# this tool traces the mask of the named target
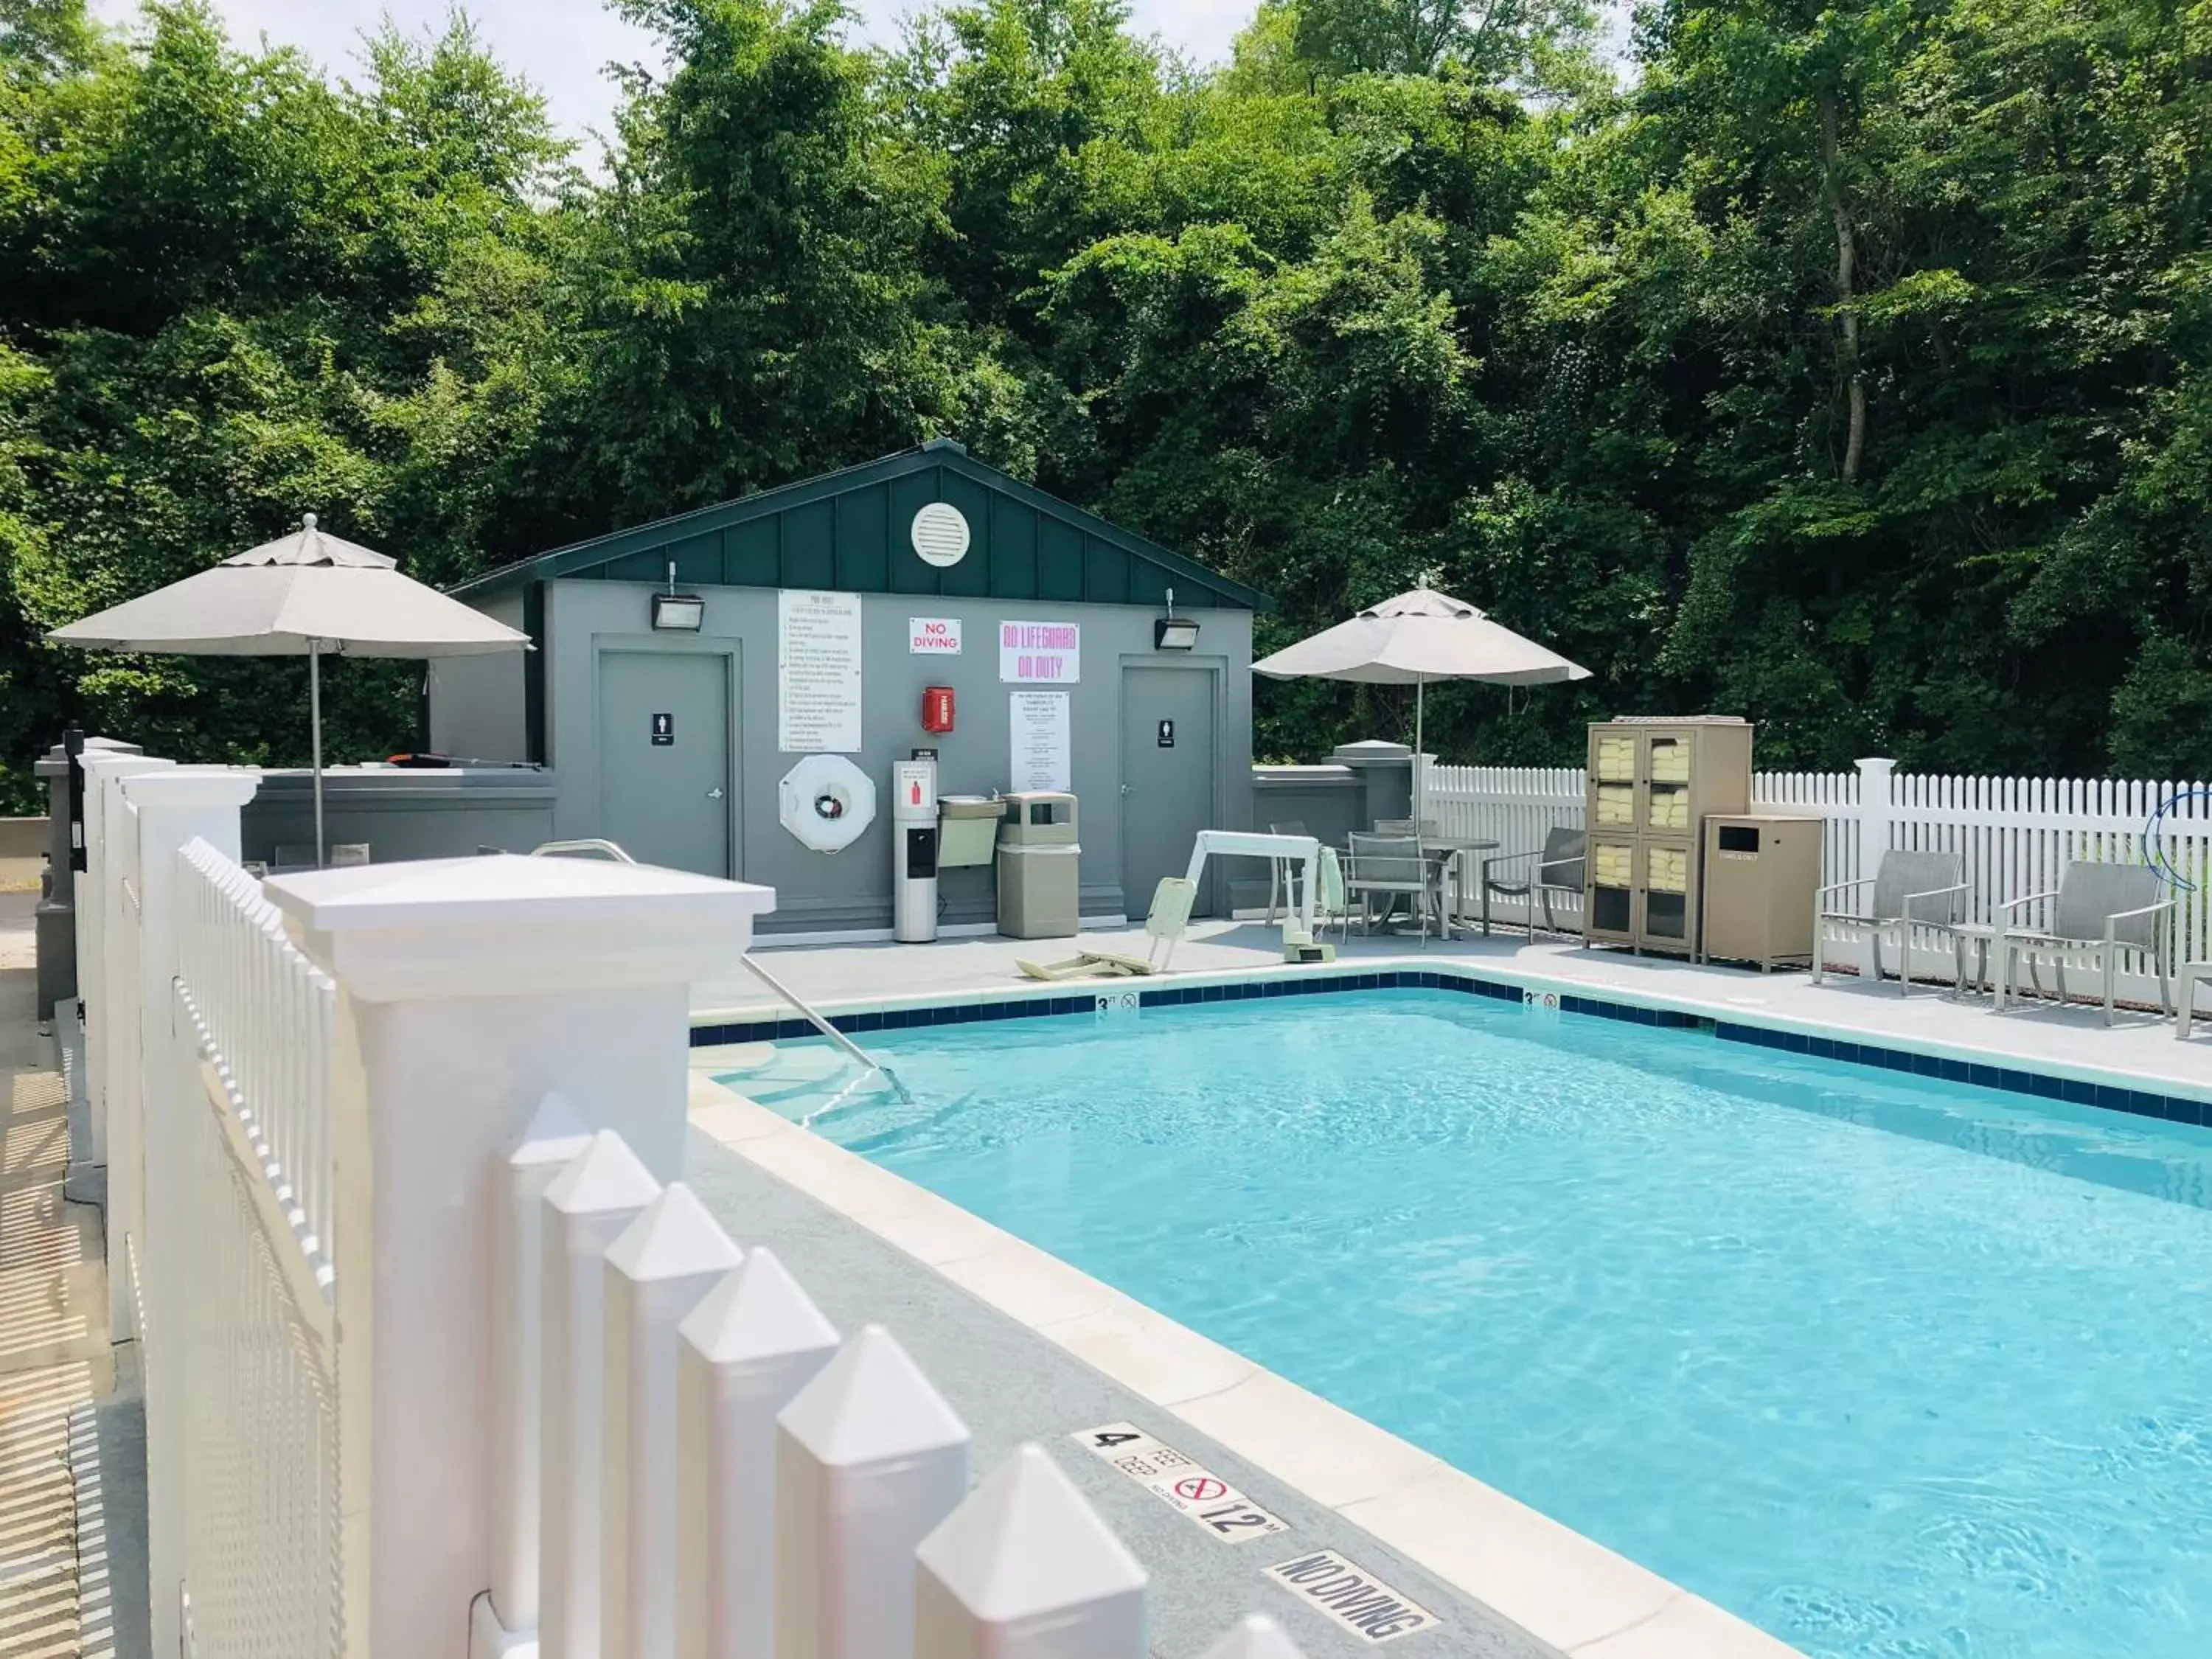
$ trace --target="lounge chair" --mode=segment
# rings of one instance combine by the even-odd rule
[[[1897,949],[1899,994],[1909,992],[1911,952],[1916,928],[1945,933],[1946,948],[1952,948],[1948,930],[1965,919],[1968,891],[1960,856],[1956,853],[1892,848],[1883,853],[1874,878],[1825,885],[1817,891],[1813,945],[1812,980],[1818,984],[1825,979],[1825,945],[1832,937],[1844,943],[1864,938],[1869,948],[1870,983],[1878,986],[1883,976],[1882,955],[1886,941]],[[1838,896],[1871,888],[1871,899],[1864,914],[1835,908]]]
[[[1544,929],[1552,932],[1563,931],[1554,921],[1553,908],[1555,894],[1573,893],[1578,901],[1584,887],[1586,833],[1579,829],[1556,827],[1547,831],[1542,848],[1483,855],[1478,860],[1480,892],[1480,928],[1485,938],[1490,935],[1492,896],[1535,901],[1540,908]],[[1523,861],[1537,861],[1516,881],[1498,879],[1496,872]],[[1537,931],[1534,917],[1526,923],[1531,934]]]
[[[1058,981],[1085,978],[1152,975],[1164,971],[1174,946],[1186,933],[1197,885],[1183,877],[1163,878],[1157,887],[1146,924],[1146,932],[1153,942],[1146,959],[1095,950],[1080,950],[1075,957],[1044,965],[1019,959],[1015,965],[1024,976],[1040,981]]]
[[[2100,973],[2106,1024],[2114,1022],[2116,980],[2122,952],[2132,951],[2148,956],[2158,980],[2161,1012],[2172,1009],[2167,985],[2170,919],[2179,902],[2172,895],[2160,898],[2166,882],[2152,866],[2076,861],[2064,866],[2057,889],[2002,902],[1994,943],[1997,959],[1994,1011],[2002,1012],[2012,994],[2014,959],[2025,957],[2031,981],[2040,994],[2037,963],[2048,960],[2054,969],[2057,1000],[2067,1000],[2064,975],[2069,965]],[[2049,904],[2047,928],[2021,926],[2018,919],[2033,906]]]

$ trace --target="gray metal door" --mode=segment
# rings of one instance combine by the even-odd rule
[[[599,659],[599,750],[600,764],[600,832],[642,862],[720,877],[732,876],[729,842],[732,763],[729,720],[729,659],[724,655],[696,653],[606,651]]]
[[[1186,871],[1198,831],[1215,826],[1214,672],[1195,667],[1130,666],[1121,672],[1122,744],[1121,792],[1122,887],[1129,914],[1135,919],[1147,912],[1158,880]],[[1210,865],[1194,913],[1212,914],[1212,894],[1221,890]]]

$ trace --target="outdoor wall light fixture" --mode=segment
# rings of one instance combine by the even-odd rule
[[[1194,649],[1198,641],[1200,624],[1194,619],[1176,617],[1173,608],[1173,590],[1169,588],[1166,594],[1166,616],[1155,620],[1155,649],[1185,651]]]
[[[703,624],[704,602],[701,596],[676,592],[676,566],[672,561],[668,563],[668,590],[652,595],[651,627],[657,631],[700,631]]]

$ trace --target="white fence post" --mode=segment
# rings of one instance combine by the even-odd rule
[[[359,1139],[338,1147],[337,1260],[355,1273],[346,1350],[363,1370],[345,1379],[344,1417],[374,1425],[374,1457],[349,1473],[348,1510],[363,1529],[367,1577],[351,1588],[347,1630],[368,1634],[372,1659],[454,1659],[471,1638],[471,1608],[492,1580],[495,1417],[502,1408],[491,1359],[494,1194],[501,1159],[547,1091],[562,1092],[589,1127],[618,1130],[647,1169],[665,1180],[680,1172],[686,1128],[690,984],[724,969],[749,944],[753,917],[774,903],[770,890],[656,868],[591,860],[496,856],[378,865],[274,877],[264,886],[301,948],[337,983],[339,1132]]]
[[[506,1158],[495,1194],[495,1357],[497,1407],[493,1424],[492,1559],[489,1590],[493,1614],[506,1632],[534,1632],[538,1626],[544,1335],[543,1212],[545,1192],[559,1171],[588,1147],[590,1137],[580,1117],[564,1097],[547,1094],[515,1148]]]
[[[678,1357],[677,1492],[678,1659],[773,1659],[775,1649],[776,1417],[837,1350],[837,1333],[770,1251],[757,1247],[683,1322]]]
[[[969,1434],[948,1405],[886,1330],[864,1326],[793,1400],[777,1423],[777,1659],[910,1659],[914,1652],[914,1553],[924,1536],[960,1502],[967,1486]]]
[[[600,1644],[600,1486],[604,1431],[605,1251],[659,1194],[659,1184],[617,1133],[604,1129],[593,1137],[588,1148],[555,1177],[544,1199],[540,1608],[540,1650],[544,1659],[597,1659]]]
[[[1856,763],[1859,775],[1859,839],[1858,867],[1861,877],[1873,878],[1883,853],[1892,845],[1894,760],[1890,758],[1860,758]]]
[[[184,1578],[183,1529],[187,1523],[180,1457],[183,1431],[177,1338],[179,1217],[174,1172],[182,1156],[170,982],[179,971],[179,854],[196,837],[234,859],[240,845],[240,809],[258,788],[258,774],[243,770],[161,768],[124,776],[119,786],[137,809],[142,916],[139,932],[139,1063],[134,1122],[111,1145],[106,1225],[112,1338],[137,1337],[147,1420],[148,1567],[152,1584],[173,1586]],[[150,1604],[157,1651],[172,1651],[179,1638],[175,1595],[155,1594]],[[161,1312],[142,1328],[136,1315],[140,1303]]]
[[[919,1545],[915,1586],[915,1659],[1145,1659],[1146,1573],[1041,1446],[1023,1444]]]
[[[136,1048],[138,1024],[127,1012],[138,988],[136,961],[120,960],[125,923],[118,912],[125,902],[118,865],[122,849],[107,843],[126,807],[117,787],[125,777],[173,767],[167,758],[86,751],[76,763],[85,777],[82,830],[86,839],[87,868],[77,885],[80,998],[85,1012],[84,1041],[90,1163],[104,1168],[108,1162],[110,1103],[119,1085],[114,1073],[125,1053],[125,1024],[131,1047]]]
[[[605,1659],[674,1659],[676,1620],[677,1384],[679,1325],[698,1304],[742,1260],[737,1248],[687,1185],[672,1182],[612,1244],[605,1258],[605,1442],[602,1465],[602,1652]]]
[[[1274,1621],[1261,1613],[1245,1616],[1227,1635],[1201,1655],[1200,1659],[1303,1659],[1298,1649]]]

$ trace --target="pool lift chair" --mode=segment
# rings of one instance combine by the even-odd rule
[[[1297,888],[1299,902],[1287,908],[1282,922],[1285,960],[1293,962],[1334,961],[1334,948],[1316,938],[1317,919],[1342,912],[1345,904],[1343,879],[1334,853],[1311,836],[1208,830],[1199,833],[1186,874],[1161,879],[1156,890],[1145,928],[1152,944],[1146,958],[1081,948],[1076,956],[1051,964],[1018,960],[1016,965],[1024,976],[1046,981],[1155,975],[1167,973],[1176,945],[1186,937],[1206,861],[1211,854],[1254,856],[1299,863],[1304,867]]]

